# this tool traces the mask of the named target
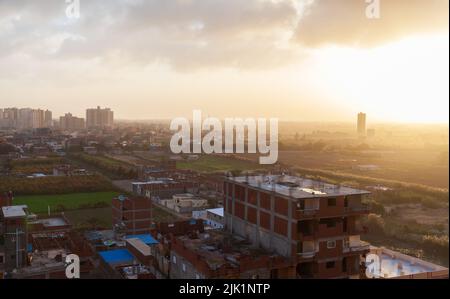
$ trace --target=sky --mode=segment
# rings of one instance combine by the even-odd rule
[[[379,18],[368,18],[366,12],[369,4],[362,0],[80,0],[79,18],[69,18],[66,13],[68,5],[65,0],[0,0],[0,107],[25,107],[51,109],[55,118],[67,112],[84,117],[86,108],[105,106],[114,110],[116,119],[140,119],[190,117],[194,109],[201,109],[205,116],[228,117],[277,117],[283,120],[312,121],[354,121],[357,113],[364,110],[370,122],[448,122],[449,68],[448,0],[371,0],[379,3]]]

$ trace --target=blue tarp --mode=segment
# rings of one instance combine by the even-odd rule
[[[150,234],[143,234],[139,235],[129,235],[124,238],[127,239],[135,238],[140,240],[147,245],[154,245],[159,243],[158,241],[153,238]]]
[[[133,257],[129,251],[125,249],[117,249],[119,250],[115,250],[105,251],[99,252],[99,254],[106,263],[111,264],[133,263]]]

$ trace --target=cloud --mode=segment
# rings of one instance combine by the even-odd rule
[[[0,0],[0,65],[4,66],[0,76],[10,74],[11,67],[24,59],[34,62],[33,71],[55,65],[59,62],[63,65],[82,60],[103,64],[107,67],[112,64],[144,66],[155,64],[165,64],[178,71],[186,72],[201,69],[224,68],[251,69],[271,69],[297,62],[305,57],[304,49],[329,44],[372,46],[409,34],[442,30],[448,26],[448,0],[381,0],[381,20],[369,20],[365,18],[366,2],[362,0],[159,0],[81,0],[81,19],[69,20],[65,15],[66,5],[65,0]]]
[[[307,47],[318,47],[328,44],[336,44],[348,46],[373,47],[408,35],[442,31],[448,33],[448,0],[379,0],[380,6],[380,19],[370,19],[366,17],[366,9],[369,4],[364,0],[347,0],[343,1],[329,0],[314,0],[306,9],[298,25],[294,39]]]
[[[20,1],[14,10],[12,5],[2,1],[0,7],[8,12],[0,28],[0,34],[3,40],[0,52],[3,56],[20,53],[33,56],[40,60],[97,59],[107,61],[112,58],[121,60],[127,63],[135,63],[145,65],[155,63],[166,63],[179,70],[216,67],[259,68],[270,68],[290,61],[297,50],[280,46],[284,39],[286,31],[293,30],[297,12],[292,1],[246,0],[215,0],[211,1],[197,0],[117,0],[105,1],[97,0],[81,1],[81,19],[69,21],[65,16],[64,1],[51,0],[43,1],[41,6],[34,1]]]

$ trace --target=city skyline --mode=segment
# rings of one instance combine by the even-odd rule
[[[114,108],[117,119],[169,119],[174,117],[190,115],[194,108],[218,117],[277,117],[283,120],[312,121],[349,121],[358,111],[366,111],[374,122],[448,123],[448,2],[438,0],[429,5],[427,1],[382,1],[379,20],[367,18],[365,1],[353,0],[337,4],[333,1],[281,1],[251,0],[243,4],[239,1],[218,1],[214,6],[202,1],[129,2],[117,1],[81,1],[80,19],[67,18],[65,1],[24,1],[19,4],[0,3],[1,12],[0,35],[2,39],[0,85],[3,106],[47,106],[58,116],[71,111],[72,115],[84,116],[84,108],[92,103]],[[324,25],[322,19],[329,19],[329,25]],[[332,36],[328,26],[335,28]],[[233,108],[239,105],[239,113]]]

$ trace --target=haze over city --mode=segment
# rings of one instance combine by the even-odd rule
[[[374,122],[403,122],[448,123],[448,88],[449,72],[448,1],[381,1],[380,19],[368,19],[365,14],[366,2],[357,0],[345,1],[316,0],[312,1],[290,0],[270,1],[266,0],[172,1],[81,1],[80,18],[67,18],[65,1],[0,1],[0,90],[2,107],[26,107],[51,109],[55,118],[69,112],[84,118],[86,108],[99,105],[113,108],[117,119],[145,119],[190,116],[193,109],[202,109],[205,114],[221,117],[233,116],[278,117],[282,120],[313,121],[352,121],[358,111],[367,111]]]

